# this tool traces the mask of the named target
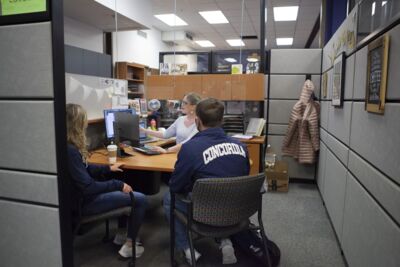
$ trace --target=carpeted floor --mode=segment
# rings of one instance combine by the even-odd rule
[[[269,238],[277,243],[281,250],[282,255],[279,267],[303,267],[324,266],[340,267],[345,265],[332,228],[323,205],[316,185],[291,183],[288,193],[268,193],[264,195],[263,206],[263,219],[266,232]],[[137,259],[136,266],[157,267],[169,266],[169,228],[164,216],[161,204],[162,195],[167,188],[163,188],[162,192],[154,196],[149,197],[150,206],[146,214],[146,218],[139,235],[145,247],[145,251],[141,258]],[[76,237],[75,241],[76,261],[78,266],[105,266],[110,267],[127,266],[127,262],[119,260],[117,252],[119,248],[111,242],[105,243],[101,242],[104,232],[104,225],[100,224],[81,236]],[[221,254],[216,243],[210,239],[201,239],[195,243],[195,247],[202,255],[198,262],[198,267],[215,266],[227,266],[221,264]],[[237,251],[238,263],[230,266],[256,266],[257,262]],[[116,232],[116,223],[111,223],[111,233]],[[181,258],[182,266],[188,266]]]

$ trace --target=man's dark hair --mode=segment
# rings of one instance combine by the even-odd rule
[[[218,127],[222,125],[224,110],[224,106],[222,102],[214,98],[208,98],[199,102],[196,107],[196,114],[197,116],[201,121],[204,127]]]

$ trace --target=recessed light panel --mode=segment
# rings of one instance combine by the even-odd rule
[[[233,63],[237,62],[237,60],[233,58],[224,58],[224,60],[228,62]]]
[[[278,46],[288,45],[292,45],[293,43],[293,38],[276,38],[276,42]]]
[[[160,20],[166,24],[170,26],[182,26],[189,25],[179,17],[174,14],[160,14],[158,15],[154,15],[156,18]]]
[[[199,41],[195,41],[199,46],[204,47],[215,47],[215,45],[211,42],[207,40],[197,40]]]
[[[229,23],[229,22],[222,12],[219,10],[215,11],[202,11],[198,13],[210,24],[222,24]]]
[[[275,21],[295,21],[297,20],[298,10],[299,7],[297,6],[287,6],[283,7],[275,7],[273,8],[274,18]]]
[[[240,39],[228,39],[230,40],[226,40],[229,45],[233,47],[241,46],[245,46],[244,42]]]

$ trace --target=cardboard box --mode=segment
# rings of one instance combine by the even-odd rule
[[[275,166],[272,168],[265,168],[265,173],[268,184],[268,190],[271,191],[284,192],[288,192],[289,179],[288,172],[288,165],[286,162],[282,161],[276,161]]]

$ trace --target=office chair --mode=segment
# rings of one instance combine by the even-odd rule
[[[175,265],[175,217],[186,226],[191,254],[192,266],[196,266],[192,236],[192,231],[202,237],[225,238],[231,235],[239,232],[249,227],[249,219],[254,213],[258,213],[258,225],[257,229],[260,229],[264,247],[264,251],[268,262],[268,266],[271,266],[267,248],[267,242],[261,216],[262,214],[262,195],[264,191],[262,186],[265,179],[265,174],[262,173],[255,175],[227,178],[206,178],[196,180],[191,194],[187,196],[176,194],[171,192],[170,227],[170,254],[171,266]],[[175,199],[179,199],[187,204],[187,213],[185,214],[175,209]]]
[[[135,200],[133,192],[130,192],[131,203],[131,207],[124,207],[115,209],[105,212],[97,214],[91,215],[82,215],[83,195],[78,200],[77,210],[73,212],[73,237],[75,237],[79,230],[82,225],[87,224],[94,222],[101,221],[105,221],[106,229],[105,238],[104,236],[103,241],[109,240],[109,219],[116,218],[124,215],[128,216],[135,211],[133,211]],[[136,253],[135,238],[137,237],[132,237],[132,257],[127,266],[134,267],[135,265]],[[130,227],[133,227],[134,221],[133,215],[131,216],[131,220],[129,220]]]

